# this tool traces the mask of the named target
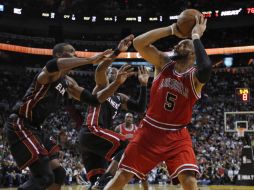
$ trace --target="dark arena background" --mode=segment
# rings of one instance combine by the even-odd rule
[[[110,48],[114,49],[122,38],[130,34],[136,36],[152,29],[169,25],[177,21],[178,15],[187,8],[198,9],[207,19],[207,29],[201,39],[212,62],[213,68],[212,77],[202,90],[202,97],[194,107],[192,119],[189,129],[201,175],[197,180],[201,190],[243,190],[254,189],[254,157],[253,153],[254,143],[254,23],[254,0],[123,0],[11,0],[0,0],[0,188],[7,189],[15,189],[29,178],[29,169],[19,170],[9,150],[4,131],[4,124],[16,102],[22,98],[36,73],[40,71],[51,57],[53,47],[56,43],[65,42],[70,43],[77,51],[77,55],[81,57],[89,57]],[[79,116],[86,114],[87,105],[71,100],[62,103],[61,109],[49,116],[42,126],[43,130],[55,135],[58,139],[62,133],[67,140],[67,144],[61,144],[60,161],[67,173],[64,189],[68,190],[85,189],[89,188],[89,182],[86,177],[86,172],[81,162],[78,149],[77,132],[82,122]],[[173,186],[166,169],[162,163],[148,174],[149,189],[181,189],[181,186]],[[135,67],[143,65],[150,69],[149,90],[153,80],[153,66],[142,58],[131,45],[127,53],[121,53],[112,65],[118,68],[127,62]],[[97,65],[88,65],[73,70],[70,75],[82,86],[91,91],[95,85],[94,74]],[[120,87],[119,91],[137,99],[139,83],[137,77],[131,77]],[[181,39],[171,36],[154,43],[162,51],[168,52]],[[143,189],[139,180],[133,179],[124,189]],[[120,111],[114,120],[114,127],[124,122],[125,111]],[[134,113],[134,123],[138,123],[143,115]]]

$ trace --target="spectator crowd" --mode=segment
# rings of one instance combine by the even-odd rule
[[[243,103],[235,101],[235,88],[242,87],[250,88],[253,93],[254,81],[254,77],[252,69],[244,70],[238,69],[234,73],[218,70],[213,73],[210,81],[203,90],[202,97],[194,108],[192,122],[189,127],[192,138],[193,144],[201,174],[199,178],[199,183],[203,185],[212,184],[234,184],[240,168],[240,158],[243,142],[235,133],[226,133],[224,130],[224,112],[229,111],[245,111],[250,110],[254,107],[253,102]],[[74,183],[82,185],[90,185],[86,178],[86,172],[80,160],[77,136],[79,128],[84,120],[86,112],[86,106],[74,101],[66,100],[59,111],[49,116],[43,125],[45,132],[54,134],[61,148],[60,156],[60,160],[67,173],[65,184],[69,185]],[[17,167],[8,149],[4,134],[3,127],[7,117],[16,101],[21,99],[33,78],[36,73],[29,71],[30,72],[16,74],[11,72],[0,72],[0,163],[0,186],[17,186],[29,178],[29,170],[27,169],[20,171]],[[150,184],[166,184],[170,182],[165,166],[162,162],[158,167],[154,168],[149,174],[147,178]],[[138,94],[136,86],[138,83],[136,78],[130,78],[119,90],[135,98]],[[89,74],[85,75],[74,75],[73,77],[82,85],[91,90],[94,85],[93,75]],[[114,128],[124,121],[125,112],[120,112],[114,121]],[[135,123],[139,123],[141,116],[134,113],[134,117]],[[138,182],[133,179],[132,183]],[[152,81],[150,79],[150,87]]]

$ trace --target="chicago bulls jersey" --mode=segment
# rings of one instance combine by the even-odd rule
[[[168,130],[176,130],[185,126],[190,123],[192,115],[192,109],[195,102],[199,99],[201,95],[197,93],[194,86],[194,82],[193,77],[194,77],[195,67],[192,67],[183,73],[177,73],[174,68],[175,62],[171,62],[164,66],[160,73],[155,77],[151,88],[150,97],[150,102],[147,113],[143,121],[152,126],[155,127]]]
[[[126,128],[125,123],[123,123],[119,125],[120,133],[120,134],[124,135],[127,139],[129,139],[133,138],[135,131],[136,133],[137,127],[135,124],[131,124],[130,130],[129,128]]]

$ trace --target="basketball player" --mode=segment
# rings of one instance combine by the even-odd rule
[[[173,49],[173,56],[169,57],[164,53],[160,51],[152,44],[156,41],[164,37],[172,35],[182,38],[184,37],[177,29],[176,24],[166,27],[152,30],[139,36],[134,39],[134,46],[144,59],[155,65],[155,77],[151,89],[151,97],[149,107],[147,113],[134,137],[126,149],[119,164],[119,168],[114,177],[106,186],[104,189],[109,190],[120,190],[135,175],[141,179],[144,179],[147,173],[159,163],[165,161],[171,178],[174,184],[180,182],[185,190],[198,190],[196,178],[195,176],[199,171],[192,146],[192,142],[187,127],[191,120],[192,114],[192,108],[196,101],[200,98],[202,86],[209,80],[212,69],[211,63],[200,40],[206,28],[206,21],[203,17],[201,18],[196,17],[196,24],[192,31],[192,40],[187,39],[179,42]],[[193,65],[196,59],[196,66]]]
[[[107,97],[111,96],[121,83],[121,78],[128,74],[127,68],[122,69],[118,76],[118,80],[116,80],[104,89],[93,94],[78,85],[73,79],[66,75],[70,70],[76,67],[88,64],[93,64],[108,60],[105,56],[112,54],[112,50],[108,50],[95,56],[88,58],[77,58],[75,55],[75,50],[70,44],[62,43],[54,46],[53,55],[54,58],[47,63],[40,73],[36,75],[32,83],[26,93],[22,101],[15,106],[14,113],[10,115],[6,124],[6,133],[11,152],[20,169],[29,168],[32,174],[30,179],[18,188],[20,190],[43,190],[47,188],[53,189],[55,190],[60,189],[65,177],[65,170],[61,167],[57,158],[57,153],[59,149],[53,138],[47,136],[42,132],[41,125],[47,116],[51,113],[55,112],[60,106],[63,99],[68,95],[78,100],[89,104],[96,105],[105,101]]]
[[[121,93],[116,93],[110,97],[102,104],[98,106],[89,106],[86,124],[81,128],[79,135],[79,140],[83,157],[83,163],[87,171],[87,177],[92,184],[94,184],[97,178],[103,174],[104,174],[91,189],[102,189],[109,180],[115,173],[119,161],[124,149],[128,143],[124,136],[117,133],[113,132],[113,121],[119,109],[130,110],[138,112],[144,112],[146,108],[146,96],[147,98],[146,88],[149,77],[148,71],[144,68],[139,68],[138,74],[138,78],[141,85],[140,92],[138,100],[135,100]],[[93,91],[95,93],[109,85],[115,81],[117,72],[120,72],[115,68],[109,68],[111,61],[107,62],[104,62],[97,67],[95,77],[96,85]],[[132,43],[134,36],[130,35],[120,42],[118,46],[119,52],[127,51],[128,48]],[[107,162],[112,160],[113,160],[107,169]]]
[[[125,136],[127,138],[125,139],[131,140],[134,136],[135,133],[138,128],[134,123],[133,125],[133,114],[131,113],[126,113],[125,116],[125,122],[119,125],[115,128],[115,131]],[[147,179],[143,179],[141,180],[142,184],[144,190],[148,190],[148,183]]]
[[[125,138],[129,140],[133,138],[134,134],[138,128],[137,127],[134,123],[133,125],[133,114],[128,112],[128,113],[125,114],[125,122],[117,126],[115,129],[116,132],[121,134],[125,136]]]

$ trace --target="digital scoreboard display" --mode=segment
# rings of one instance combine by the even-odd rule
[[[236,88],[235,91],[236,100],[240,102],[249,102],[250,100],[250,89],[248,88]]]

